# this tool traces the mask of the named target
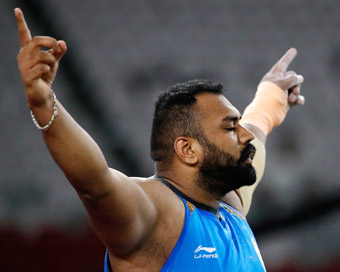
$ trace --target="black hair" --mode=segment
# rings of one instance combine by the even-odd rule
[[[152,127],[151,140],[151,158],[155,161],[160,161],[169,162],[173,157],[175,151],[173,146],[175,139],[181,136],[196,138],[200,143],[204,140],[203,136],[204,136],[201,126],[199,110],[195,108],[196,100],[195,95],[203,93],[223,94],[224,90],[222,85],[208,80],[196,79],[182,83],[178,83],[169,87],[167,91],[163,92],[159,97],[155,104],[155,108]]]

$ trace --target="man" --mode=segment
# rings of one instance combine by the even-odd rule
[[[99,148],[89,135],[77,124],[57,100],[51,88],[57,71],[59,62],[66,51],[66,43],[49,37],[32,37],[20,9],[15,9],[21,46],[17,59],[33,121],[42,132],[46,144],[52,156],[77,192],[88,213],[92,227],[108,250],[105,261],[105,271],[266,271],[254,237],[245,219],[250,206],[251,196],[264,170],[265,139],[272,129],[282,123],[289,105],[303,104],[304,100],[299,91],[304,78],[286,69],[297,53],[295,49],[290,49],[263,78],[253,101],[244,112],[242,119],[239,112],[223,95],[223,86],[204,80],[195,80],[173,86],[159,97],[155,110],[151,141],[151,155],[155,162],[155,176],[148,178],[131,178],[116,170],[109,168]],[[50,48],[43,52],[40,47]]]

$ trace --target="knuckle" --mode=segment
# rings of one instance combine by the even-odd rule
[[[40,61],[38,62],[44,61],[49,58],[48,57],[47,55],[46,57],[46,53],[43,51],[39,50],[39,51],[35,53],[32,57],[33,58],[37,60],[35,61]]]
[[[52,55],[46,52],[42,52],[41,56],[41,60],[46,62],[50,64],[50,65],[54,65],[56,61],[55,57]]]
[[[39,70],[41,72],[49,72],[50,70],[50,66],[46,64],[40,64],[39,67],[38,71]]]
[[[33,43],[37,43],[40,39],[40,37],[38,36],[34,36],[31,41]]]
[[[36,56],[40,59],[46,59],[47,58],[46,54],[47,53],[41,50],[38,51]]]
[[[24,29],[19,29],[19,35],[22,36],[26,34],[28,32]]]
[[[23,79],[22,79],[25,86],[31,86],[32,84],[32,80],[27,77],[23,77]]]
[[[21,48],[18,53],[17,56],[17,60],[20,61],[23,57],[25,53],[24,48]]]
[[[301,75],[297,75],[299,82],[302,83],[304,82],[304,77]]]

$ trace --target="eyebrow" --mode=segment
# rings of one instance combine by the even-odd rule
[[[230,115],[226,116],[226,117],[222,119],[222,122],[235,122],[239,121],[242,117],[243,116],[235,116]]]

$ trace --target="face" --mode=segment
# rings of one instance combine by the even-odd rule
[[[255,184],[256,178],[256,172],[252,165],[246,162],[251,155],[255,153],[255,149],[253,145],[249,144],[244,148],[239,158],[235,158],[227,152],[220,149],[215,145],[209,142],[204,145],[204,158],[202,163],[199,168],[198,177],[197,182],[208,192],[218,197],[222,197],[227,193],[243,186]]]
[[[197,182],[209,192],[219,197],[221,197],[230,191],[246,185],[252,185],[256,180],[256,174],[255,170],[251,164],[255,151],[254,146],[249,143],[255,136],[239,124],[240,114],[236,108],[232,106],[228,100],[223,95],[206,94],[202,94],[197,97],[197,104],[202,115],[202,127],[204,134],[204,139],[201,144],[203,149],[203,159],[200,166],[197,178]]]

